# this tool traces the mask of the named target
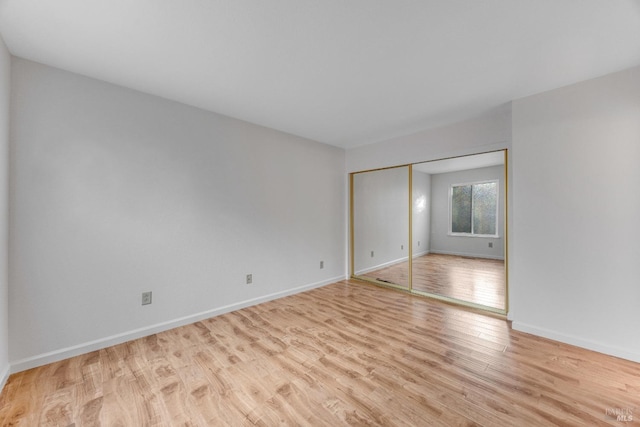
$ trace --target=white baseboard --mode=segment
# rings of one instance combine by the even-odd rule
[[[361,275],[373,271],[394,265],[400,263],[408,261],[408,257],[404,257],[399,259],[394,260],[381,264],[361,270],[355,272],[355,275]],[[427,251],[423,251],[418,253],[414,253],[412,256],[413,259],[422,256],[429,254],[431,252]]]
[[[428,250],[424,251],[418,252],[417,253],[413,253],[412,257],[413,259],[426,255],[427,255],[431,252]]]
[[[517,321],[512,321],[512,329],[519,331],[524,332],[568,344],[605,354],[640,363],[640,354],[634,352],[624,348],[605,344],[563,333],[538,327]]]
[[[7,365],[4,370],[4,371],[0,373],[0,394],[5,386],[10,374],[10,365]]]
[[[353,274],[357,275],[361,275],[373,271],[387,267],[403,262],[406,262],[408,259],[408,257],[402,257],[404,258],[397,259],[390,261],[371,267],[357,271]]]
[[[427,255],[431,253],[437,254],[454,255],[466,257],[491,259],[504,260],[504,257],[489,256],[482,254],[462,253],[454,252],[440,251],[428,250],[412,254],[414,259],[421,256]],[[362,275],[367,273],[394,265],[400,263],[408,261],[408,257],[404,257],[402,258],[390,261],[370,267],[365,269],[359,270],[354,273],[356,275]]]
[[[92,341],[12,362],[7,372],[7,378],[9,373],[14,373],[55,362],[115,345],[193,323],[198,321],[241,309],[247,307],[292,295],[331,284],[346,279],[346,276],[338,276],[330,279],[247,300],[161,323]]]
[[[492,259],[500,260],[504,260],[504,256],[494,256],[483,254],[463,253],[459,252],[455,252],[435,250],[431,250],[430,252],[436,254],[453,255],[465,257],[479,258]]]

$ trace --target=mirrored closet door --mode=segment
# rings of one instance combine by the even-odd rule
[[[396,287],[422,295],[503,314],[507,312],[507,291],[505,257],[506,229],[506,150],[488,153],[420,163],[394,168],[352,174],[352,276],[379,284]]]
[[[353,265],[353,274],[366,280],[404,289],[409,289],[409,172],[408,166],[359,173],[352,175],[352,215],[353,243],[352,247]]]
[[[413,239],[412,288],[415,293],[440,296],[447,300],[462,301],[474,306],[487,307],[499,312],[506,311],[505,250],[505,164],[504,151],[414,164],[412,173],[413,203],[412,227]]]

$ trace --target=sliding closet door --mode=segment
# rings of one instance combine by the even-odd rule
[[[413,237],[412,288],[413,292],[502,313],[506,311],[505,248],[505,208],[506,204],[505,151],[496,152],[422,163],[413,165],[412,181],[413,197],[412,231]]]
[[[351,174],[352,276],[379,284],[403,289],[413,293],[502,314],[507,312],[506,253],[506,151],[493,152],[414,164],[405,166]]]
[[[409,257],[410,252],[409,223],[409,168],[408,166],[352,174],[352,214],[353,246],[352,250],[353,262],[353,276],[398,288],[409,289],[410,280]]]

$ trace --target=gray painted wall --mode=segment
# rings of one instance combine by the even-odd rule
[[[508,103],[473,119],[396,138],[347,150],[346,155],[347,172],[354,172],[378,168],[409,164],[479,153],[494,151],[509,148],[511,144],[511,104]]]
[[[368,172],[354,175],[354,272],[359,274],[407,259],[409,251],[408,244],[409,237],[408,216],[408,198],[409,194],[408,167],[397,168]],[[374,256],[370,256],[373,250]]]
[[[10,307],[10,358],[13,370],[23,369],[230,310],[344,278],[346,255],[344,251],[346,201],[343,150],[24,60],[13,59],[12,108],[12,191],[10,203],[11,236]],[[141,307],[141,292],[153,291],[153,304]],[[247,273],[253,274],[253,285],[244,284]]]
[[[431,246],[431,252],[485,258],[504,259],[504,217],[503,210],[505,203],[504,166],[490,167],[446,173],[432,175],[432,191]],[[499,238],[472,237],[454,236],[449,235],[449,191],[452,184],[470,183],[486,180],[499,180],[499,187],[499,219],[498,224]],[[493,248],[488,247],[489,242],[493,242]]]
[[[413,178],[412,188],[413,192],[413,205],[412,222],[413,234],[412,238],[413,250],[412,248],[413,257],[429,253],[430,249],[431,229],[431,216],[432,194],[431,189],[432,175],[414,170],[412,174]]]
[[[0,39],[0,391],[8,377],[9,371],[9,331],[8,320],[9,316],[8,293],[8,193],[8,168],[9,144],[10,66],[11,58],[1,38]]]
[[[638,333],[640,322],[640,190],[640,66],[628,70],[514,101],[513,106],[513,250],[510,274],[511,316],[514,328],[634,360],[640,362],[640,341]]]

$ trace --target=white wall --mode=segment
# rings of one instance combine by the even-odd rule
[[[355,274],[360,274],[407,259],[409,251],[408,244],[409,238],[408,213],[409,197],[409,181],[408,168],[402,167],[361,173],[354,175],[354,268]]]
[[[413,233],[412,240],[413,247],[412,251],[413,257],[419,256],[429,253],[430,249],[431,227],[431,205],[432,201],[431,190],[431,179],[432,175],[414,170],[412,173],[413,180],[412,185],[413,196],[412,229]]]
[[[346,156],[347,172],[355,172],[378,168],[402,165],[446,158],[506,149],[510,147],[511,137],[511,107],[510,102],[474,119],[389,140],[374,144],[367,145],[347,150]]]
[[[514,328],[626,358],[640,362],[640,342],[638,331],[640,321],[640,194],[640,67],[627,70],[513,102],[513,219],[510,279],[511,313]]]
[[[12,124],[12,190],[10,205],[12,263],[10,273],[10,361],[15,371],[122,341],[247,305],[344,278],[345,192],[343,150],[16,58],[13,62]],[[153,305],[141,306],[142,291],[153,291]],[[253,273],[253,285],[244,284],[247,273]]]
[[[10,98],[10,65],[11,59],[2,39],[0,37],[0,392],[8,377],[9,371],[9,331],[8,320],[9,316],[8,293],[8,194],[8,166],[9,144],[9,120],[10,114],[9,110]]]
[[[505,203],[504,166],[488,167],[447,173],[433,174],[431,181],[432,193],[431,214],[431,252],[485,258],[504,259],[504,217],[503,210]],[[477,182],[488,180],[498,180],[499,197],[498,204],[499,215],[498,224],[499,238],[453,236],[449,235],[449,223],[450,219],[449,206],[449,193],[451,185],[456,184]],[[493,248],[489,248],[488,242],[493,242]]]

